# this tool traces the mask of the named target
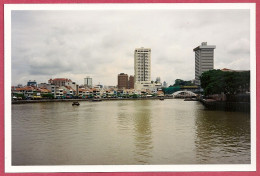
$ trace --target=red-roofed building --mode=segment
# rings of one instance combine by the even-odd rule
[[[241,72],[250,71],[248,70],[235,70],[224,68],[222,69],[221,70],[221,71],[228,72]]]
[[[222,68],[224,69],[221,69],[221,71],[233,71],[231,70],[226,68]]]
[[[18,94],[22,95],[26,97],[32,97],[35,92],[37,91],[35,87],[30,86],[27,86],[19,88],[14,88],[12,91],[12,93],[13,95]]]

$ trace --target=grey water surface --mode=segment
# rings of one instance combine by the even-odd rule
[[[235,112],[213,111],[206,110],[200,102],[190,101],[184,101],[180,99],[165,99],[164,101],[156,100],[129,100],[113,101],[91,102],[84,101],[80,102],[80,106],[72,106],[72,102],[58,102],[19,104],[12,105],[12,165],[129,165],[152,164],[250,164],[250,115],[246,113]]]

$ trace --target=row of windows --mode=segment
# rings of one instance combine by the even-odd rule
[[[137,62],[137,64],[141,65],[145,64],[148,65],[150,63],[148,62],[144,62],[146,63],[142,62]]]
[[[207,65],[213,65],[213,63],[211,62],[204,62],[200,65],[202,66]]]
[[[147,68],[150,66],[148,65],[144,65],[146,66],[142,65],[137,65],[138,67],[136,68],[140,69]]]
[[[135,50],[135,52],[147,52],[152,51],[150,49],[146,50],[148,49],[144,50]]]
[[[141,68],[143,69],[138,69],[137,72],[139,72],[142,71],[140,72],[146,71],[150,71],[150,70],[146,68],[147,69],[145,69]]]
[[[212,49],[202,49],[201,52],[206,53],[214,52],[214,50]]]
[[[139,73],[136,75],[141,75],[146,74],[144,75],[149,75],[149,72],[141,72],[143,73]]]
[[[146,55],[151,54],[147,52],[143,52],[145,53],[136,53],[136,55]]]
[[[148,57],[142,58],[144,57],[140,57],[136,60],[141,61],[143,61],[145,59],[147,61],[149,61]]]
[[[211,59],[205,59],[201,60],[201,62],[213,62],[213,60]]]
[[[150,70],[146,67],[147,68],[139,67],[138,67],[138,70]]]
[[[213,63],[215,61],[211,60],[207,59],[208,60],[202,60],[201,63]]]
[[[140,55],[142,56],[139,55],[134,57],[139,59],[142,58],[150,58],[149,55]]]
[[[202,63],[201,66],[213,66],[213,63]]]
[[[202,69],[212,69],[213,67],[213,65],[205,65],[200,68]]]
[[[137,68],[148,68],[150,66],[148,65],[137,65]]]
[[[215,54],[211,53],[201,53],[201,56],[213,56]]]
[[[147,74],[138,74],[137,76],[138,78],[143,77],[149,77],[151,75]]]
[[[211,56],[202,56],[201,59],[203,60],[208,59],[209,60],[213,60],[213,57]]]

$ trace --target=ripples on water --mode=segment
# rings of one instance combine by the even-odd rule
[[[70,102],[43,103],[12,105],[12,165],[93,165],[108,164],[112,165],[119,164],[238,164],[250,163],[250,118],[249,114],[234,112],[211,111],[205,110],[203,106],[198,102],[186,102],[182,100],[172,99],[163,101],[155,100],[115,101],[91,102],[81,102],[79,107],[72,106]]]

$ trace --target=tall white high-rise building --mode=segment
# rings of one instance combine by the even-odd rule
[[[146,82],[151,80],[151,50],[150,48],[146,48],[142,47],[140,48],[136,48],[134,54],[134,59],[135,77],[135,83],[140,83],[145,81]]]
[[[214,45],[207,45],[207,42],[201,42],[203,43],[199,46],[193,49],[193,50],[195,53],[195,83],[196,85],[200,85],[200,81],[199,78],[203,72],[213,69],[214,69],[214,49],[217,47]]]
[[[92,77],[91,79],[88,75],[85,79],[84,77],[84,86],[91,88],[92,88]]]
[[[151,48],[146,48],[142,47],[140,48],[136,48],[134,54],[134,65],[135,73],[134,80],[135,84],[134,85],[134,89],[140,90],[144,90],[157,91],[160,87],[161,89],[161,83],[159,83],[151,82]]]

